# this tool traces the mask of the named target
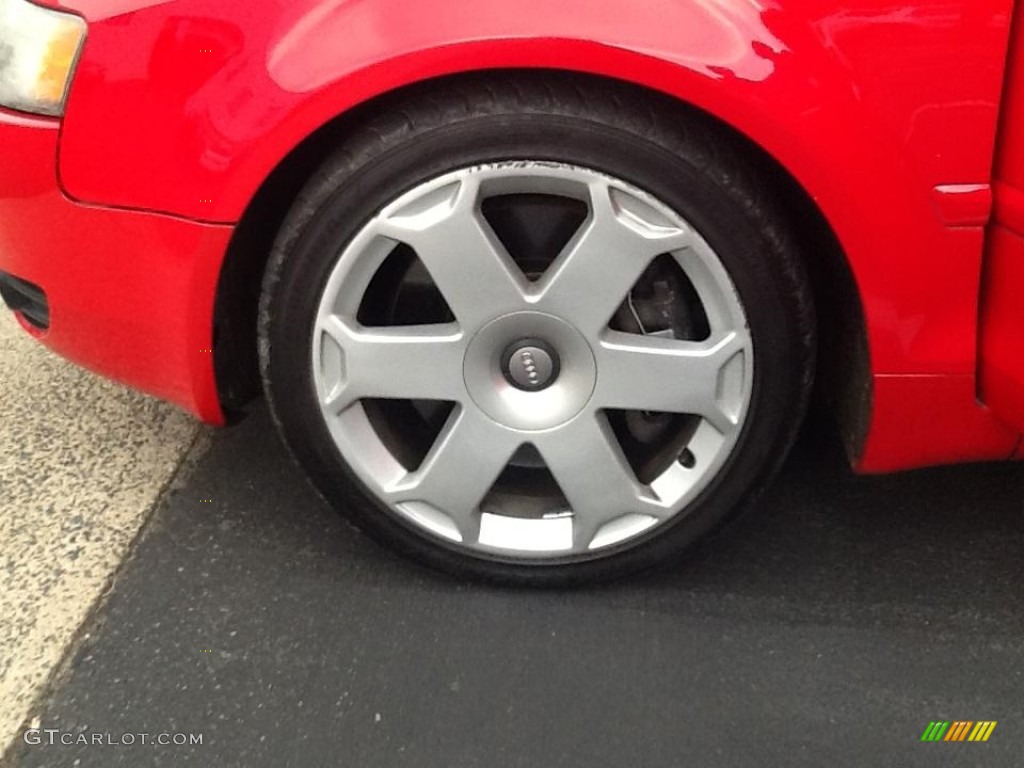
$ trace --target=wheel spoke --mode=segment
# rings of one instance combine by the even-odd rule
[[[381,235],[407,244],[415,250],[457,319],[464,328],[475,329],[498,315],[524,308],[526,279],[479,213],[479,183],[474,177],[467,177],[426,194],[393,210],[387,210],[382,214],[379,226]]]
[[[643,201],[602,181],[590,184],[591,217],[549,269],[538,288],[537,309],[568,319],[585,335],[591,336],[603,329],[652,260],[659,255],[688,247],[691,238],[687,231],[661,218],[660,214]]]
[[[597,353],[599,357],[599,375],[594,400],[597,407],[692,414],[704,417],[724,435],[736,427],[739,415],[728,401],[730,393],[722,384],[724,369],[738,355],[750,352],[750,334],[745,330],[725,333],[704,342],[691,342],[613,332],[606,334]]]
[[[463,401],[465,394],[462,365],[465,346],[464,335],[454,324],[391,327],[379,329],[354,328],[336,315],[331,315],[323,326],[323,330],[341,347],[343,354],[343,373],[341,382],[323,397],[323,405],[329,411],[340,412],[361,398],[427,399],[453,401]]]
[[[563,428],[536,437],[533,441],[569,503],[573,513],[573,550],[585,551],[603,525],[630,513],[658,515],[662,512],[646,489],[637,480],[610,426],[602,415],[592,412],[585,412]]]
[[[458,527],[464,543],[476,543],[479,538],[480,518],[479,505],[506,466],[522,441],[515,433],[500,427],[472,407],[462,407],[454,411],[419,469],[406,477],[389,495],[393,503],[420,501],[429,503],[449,516]]]

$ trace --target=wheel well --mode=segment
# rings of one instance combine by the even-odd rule
[[[278,231],[290,207],[314,171],[346,137],[391,105],[430,90],[441,80],[486,80],[496,76],[507,79],[523,72],[508,70],[459,74],[413,84],[374,98],[327,123],[304,141],[279,163],[256,193],[236,227],[219,278],[215,309],[215,369],[221,403],[230,418],[260,391],[256,336],[257,307],[263,273]],[[651,98],[663,102],[665,110],[682,109],[697,115],[722,137],[747,156],[777,199],[802,252],[812,280],[819,325],[819,340],[816,400],[837,415],[848,450],[856,456],[866,434],[871,401],[871,380],[865,321],[858,290],[844,252],[822,212],[798,182],[760,146],[716,118],[661,92],[648,92]],[[597,76],[559,72],[559,76],[589,81],[623,82]],[[626,87],[647,90],[640,85],[626,83]]]

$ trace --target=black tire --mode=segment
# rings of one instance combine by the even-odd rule
[[[400,552],[453,574],[524,584],[564,585],[621,577],[672,560],[720,524],[764,487],[785,457],[805,412],[814,365],[815,326],[809,285],[801,259],[763,180],[733,137],[708,118],[665,99],[624,86],[552,75],[524,74],[511,78],[486,77],[449,83],[392,105],[354,133],[307,184],[281,228],[265,276],[260,310],[259,341],[263,381],[273,415],[288,448],[327,500],[365,532]],[[728,463],[687,511],[643,537],[575,559],[531,564],[469,554],[423,534],[379,503],[346,466],[320,415],[309,359],[316,308],[336,254],[380,208],[417,184],[458,168],[493,161],[525,158],[565,162],[609,173],[651,192],[693,224],[727,267],[747,314],[757,359],[749,416]]]

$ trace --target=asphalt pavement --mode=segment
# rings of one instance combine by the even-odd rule
[[[68,734],[201,734],[201,745],[21,745],[8,756],[17,766],[437,766],[454,767],[729,766],[1020,766],[1024,743],[1024,465],[983,465],[871,478],[854,478],[828,430],[808,429],[777,483],[746,516],[679,566],[611,586],[571,591],[511,590],[457,582],[396,558],[347,526],[310,488],[277,441],[262,405],[252,417],[193,452],[178,484],[164,497],[31,723]],[[921,743],[921,733],[932,720],[997,720],[988,743]]]

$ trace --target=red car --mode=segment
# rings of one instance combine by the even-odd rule
[[[1020,458],[1024,411],[1024,76],[1024,19],[1012,0],[608,0],[432,0],[415,4],[398,0],[0,0],[0,291],[26,330],[69,359],[221,424],[262,388],[288,446],[323,494],[369,533],[432,565],[465,574],[530,583],[568,583],[622,574],[676,557],[764,486],[786,455],[814,383],[834,410],[855,468],[875,473],[950,462]]]

